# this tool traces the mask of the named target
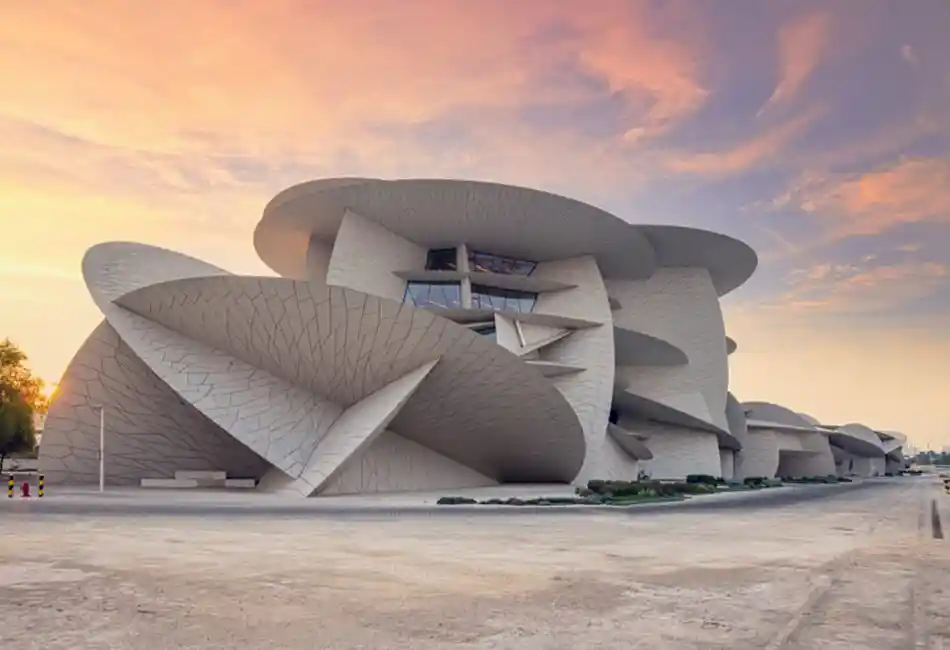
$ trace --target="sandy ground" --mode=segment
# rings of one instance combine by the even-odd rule
[[[301,516],[265,519],[194,516],[107,517],[0,513],[0,649],[199,649],[368,648],[428,650],[437,648],[586,649],[863,649],[950,650],[950,545],[931,536],[930,503],[937,498],[948,521],[950,500],[928,479],[896,479],[889,485],[784,507],[731,511],[456,517],[402,516],[339,520]]]

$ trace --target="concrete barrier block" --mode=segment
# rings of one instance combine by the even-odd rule
[[[156,478],[143,478],[141,481],[141,487],[146,488],[179,489],[197,488],[199,484],[197,480],[193,479],[182,479],[176,478],[172,479]]]

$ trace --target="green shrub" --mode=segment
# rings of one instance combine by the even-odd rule
[[[477,500],[468,497],[448,496],[446,497],[442,497],[437,501],[437,505],[450,505],[473,504],[478,504]]]
[[[697,474],[691,474],[686,476],[686,483],[693,484],[699,484],[716,485],[723,481],[722,479],[711,475]]]
[[[604,494],[607,481],[596,479],[594,479],[589,481],[587,485],[587,489],[596,494]]]
[[[565,505],[577,503],[577,499],[573,497],[547,497],[545,500],[552,505]]]
[[[838,481],[841,482],[845,483],[849,483],[853,482],[851,478],[845,477],[838,477]]]

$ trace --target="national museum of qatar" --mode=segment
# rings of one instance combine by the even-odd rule
[[[728,356],[737,348],[725,330],[719,298],[741,286],[754,273],[758,257],[748,245],[727,236],[694,228],[631,223],[596,207],[541,191],[497,184],[450,180],[386,180],[347,178],[306,182],[279,193],[266,207],[254,234],[254,248],[275,276],[239,276],[192,257],[140,243],[114,242],[93,246],[83,260],[83,278],[103,318],[71,361],[45,423],[39,464],[49,484],[97,484],[101,433],[105,439],[105,485],[156,485],[212,475],[231,485],[302,496],[461,488],[511,483],[584,483],[591,479],[680,479],[692,473],[739,479],[750,476],[879,475],[900,466],[903,436],[858,425],[824,426],[809,416],[767,402],[740,403],[729,391]]]

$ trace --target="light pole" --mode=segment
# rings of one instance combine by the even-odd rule
[[[98,452],[99,468],[99,493],[104,492],[104,480],[105,476],[104,467],[105,441],[105,414],[104,405],[92,405],[92,409],[98,409],[99,413],[99,448]]]

